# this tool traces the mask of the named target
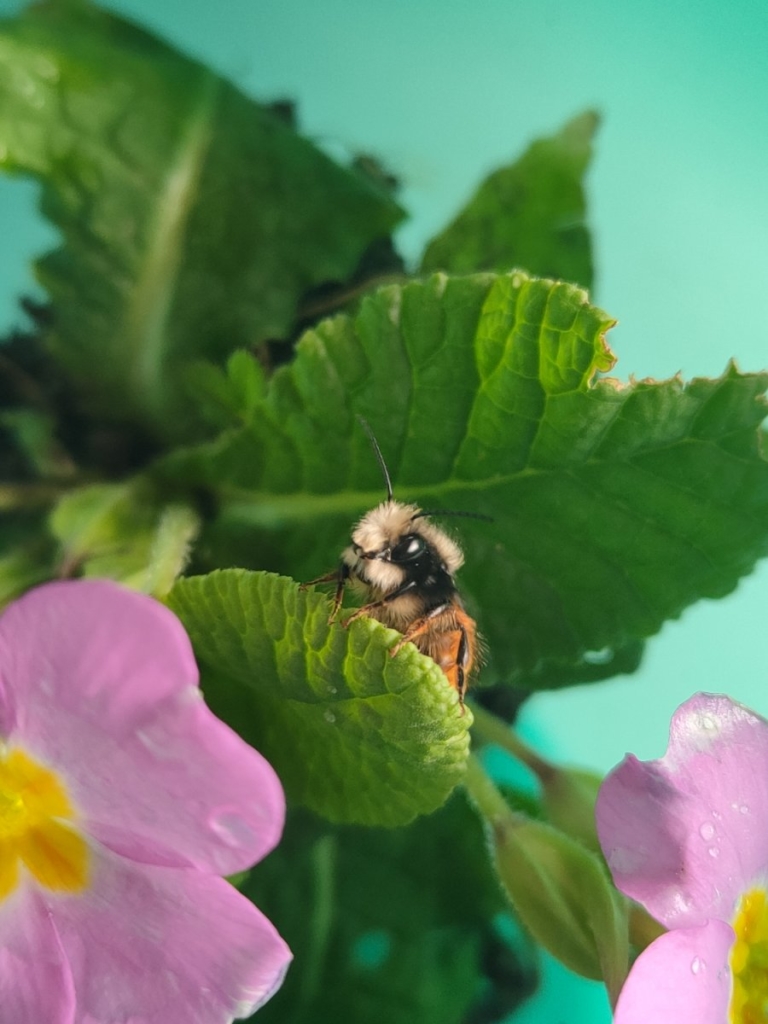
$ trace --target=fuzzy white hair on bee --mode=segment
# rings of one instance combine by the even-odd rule
[[[421,541],[431,546],[437,553],[444,568],[452,575],[463,565],[464,557],[459,545],[442,530],[429,521],[424,512],[416,504],[406,504],[389,498],[363,516],[352,532],[352,542],[358,556],[370,560],[388,560],[399,543],[405,537],[411,538],[402,554],[416,555],[422,546]]]

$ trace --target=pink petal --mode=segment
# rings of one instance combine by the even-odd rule
[[[732,976],[728,961],[734,934],[730,926],[714,919],[701,926],[677,929],[666,933],[656,940],[638,957],[621,992],[614,1017],[614,1024],[723,1024],[727,1020],[732,988]]]
[[[73,983],[68,963],[62,951],[56,930],[49,914],[33,887],[22,886],[0,904],[0,1019],[18,1024],[74,1024],[75,999]]]
[[[284,804],[282,789],[270,765],[209,711],[199,694],[197,670],[187,635],[174,615],[155,600],[106,581],[82,580],[44,584],[10,606],[0,618],[0,672],[6,692],[5,736],[60,773],[88,831],[123,854],[145,862],[192,865],[224,875],[243,870],[264,856],[276,843],[282,831]]]
[[[138,865],[98,847],[94,850],[94,879],[90,893],[74,897],[46,897],[74,978],[79,1024],[111,1024],[124,1021],[145,1024],[227,1024],[234,1018],[246,1017],[266,1001],[280,985],[292,955],[272,925],[253,904],[222,879],[193,870]]]
[[[642,763],[630,755],[607,777],[599,792],[596,809],[599,839],[618,889],[641,904],[668,928],[700,924],[711,917],[729,922],[741,892],[763,879],[768,866],[768,722],[725,696],[698,694],[679,707],[672,720],[668,750],[662,759]]]

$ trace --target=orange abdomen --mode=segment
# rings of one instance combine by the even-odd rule
[[[450,684],[458,693],[462,702],[471,675],[478,662],[478,640],[475,622],[460,608],[452,607],[434,620],[423,634],[413,638],[413,642],[423,653],[432,658],[445,674]]]

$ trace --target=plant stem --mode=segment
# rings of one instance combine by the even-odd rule
[[[476,755],[470,754],[466,773],[462,783],[481,814],[494,829],[501,823],[518,817],[511,809],[498,789],[484,768]]]
[[[557,768],[540,756],[522,740],[504,721],[474,702],[470,705],[474,718],[474,726],[479,736],[487,742],[500,746],[532,771],[544,786],[557,772]]]
[[[5,511],[23,510],[47,507],[54,501],[69,492],[73,488],[57,484],[41,483],[16,483],[0,485],[0,510]]]

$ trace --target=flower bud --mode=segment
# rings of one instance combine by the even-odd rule
[[[555,768],[546,777],[542,777],[542,803],[548,822],[595,853],[601,853],[595,822],[595,802],[602,780],[601,776],[592,772],[575,768]]]
[[[588,978],[604,979],[610,993],[616,996],[627,973],[628,953],[627,904],[611,885],[599,857],[548,824],[525,819],[511,813],[494,819],[492,836],[499,875],[522,923],[539,943],[570,969]]]

